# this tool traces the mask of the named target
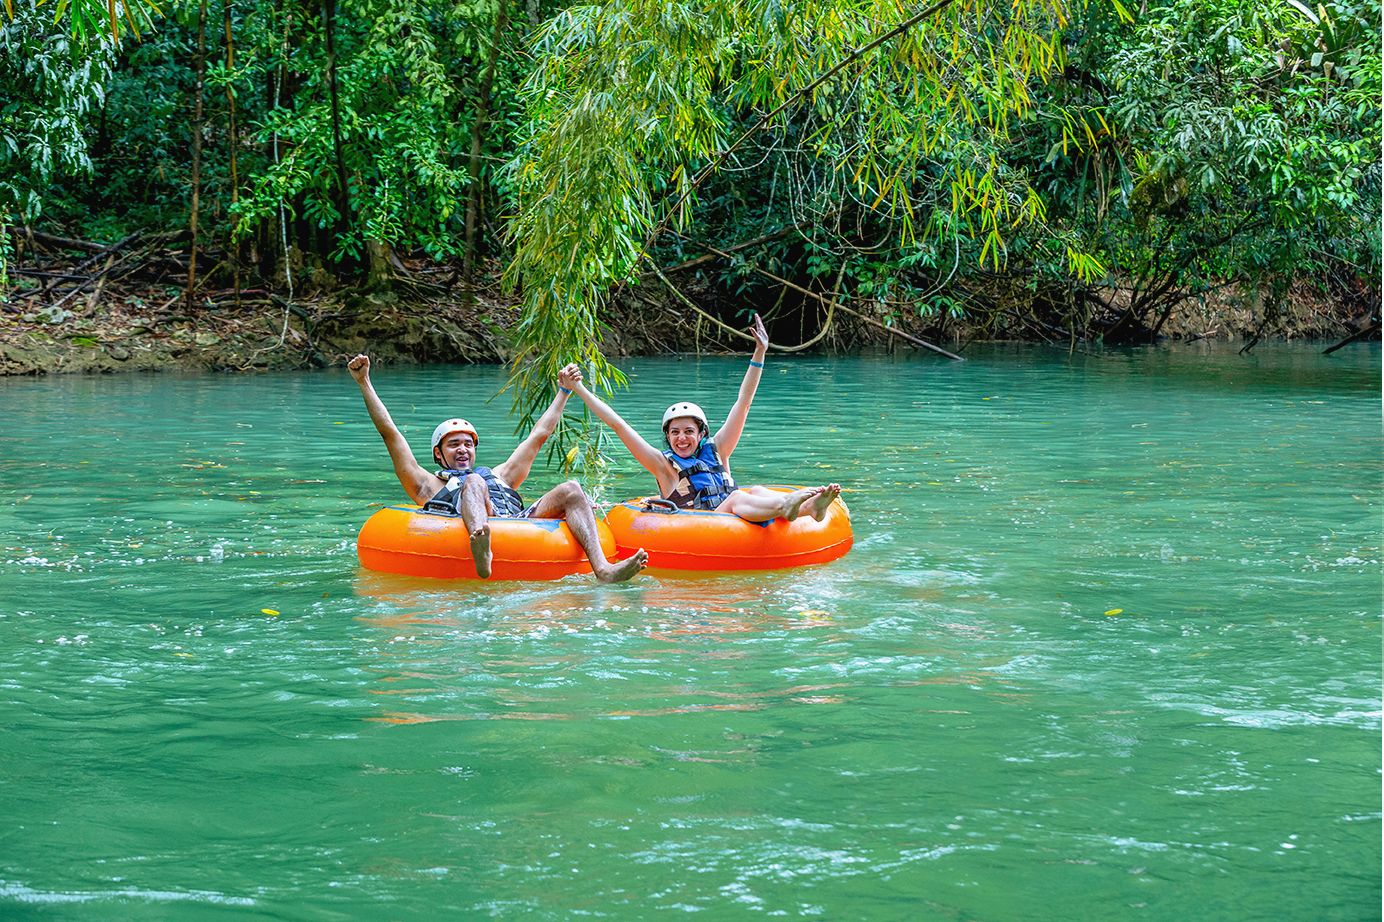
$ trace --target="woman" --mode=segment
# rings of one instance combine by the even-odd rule
[[[664,440],[669,449],[661,450],[647,442],[627,422],[582,384],[580,371],[574,363],[563,370],[563,376],[574,380],[573,389],[597,416],[614,431],[636,460],[657,479],[660,495],[682,508],[709,510],[732,513],[751,522],[765,522],[779,517],[792,521],[805,512],[821,522],[833,500],[840,494],[840,486],[834,483],[782,493],[761,486],[737,487],[730,473],[729,460],[743,432],[746,419],[761,376],[769,340],[763,322],[756,313],[751,330],[757,345],[736,401],[721,428],[711,437],[706,415],[698,405],[688,402],[675,403],[663,415]]]

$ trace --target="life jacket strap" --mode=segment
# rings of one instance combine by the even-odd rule
[[[481,468],[459,470],[449,469],[439,471],[437,476],[449,478],[447,483],[430,499],[422,507],[423,511],[459,516],[464,477],[474,473],[482,477],[487,485],[492,514],[498,517],[513,517],[521,515],[526,507],[520,494],[502,481],[488,468]]]

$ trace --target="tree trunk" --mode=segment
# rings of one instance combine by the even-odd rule
[[[339,96],[336,75],[336,59],[334,34],[335,0],[323,0],[328,80],[329,84],[334,148],[339,195],[338,206],[340,214],[338,236],[344,236],[350,226],[351,213],[341,129]]]
[[[196,81],[195,86],[194,114],[192,122],[191,198],[189,228],[191,236],[190,257],[186,287],[186,299],[190,307],[193,299],[196,282],[197,257],[199,240],[198,230],[202,142],[204,129],[203,116],[205,61],[205,43],[207,4],[206,0],[201,0],[199,6],[196,61],[195,66]]]
[[[500,0],[496,15],[489,58],[479,89],[477,107],[472,127],[469,164],[470,184],[465,221],[465,233],[463,274],[466,281],[466,302],[470,302],[474,296],[475,230],[482,203],[482,185],[480,175],[480,154],[484,130],[487,119],[492,84],[500,49],[503,32],[507,23],[507,11],[504,0]]]
[[[380,241],[368,240],[364,243],[367,257],[367,287],[374,289],[380,289],[388,286],[393,277],[391,269],[391,255],[389,245]]]
[[[228,79],[226,89],[228,109],[228,143],[230,178],[230,191],[232,207],[238,202],[238,163],[237,159],[238,137],[236,118],[236,103],[233,83]],[[223,8],[225,39],[225,64],[228,77],[234,73],[234,46],[231,9],[230,0],[223,0]],[[241,245],[237,243],[232,257],[233,285],[236,292],[236,302],[239,306],[239,294],[241,287]]]

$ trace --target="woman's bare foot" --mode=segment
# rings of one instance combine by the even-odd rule
[[[841,493],[840,484],[831,483],[818,489],[809,509],[811,515],[817,521],[823,521],[831,504]]]
[[[606,583],[613,583],[627,581],[644,569],[647,565],[648,556],[646,551],[641,548],[634,553],[631,557],[613,564],[607,564],[599,569],[592,568],[599,582]]]
[[[786,496],[784,511],[782,517],[791,523],[799,516],[802,506],[810,499],[820,493],[825,487],[812,487],[798,490]]]
[[[477,574],[481,578],[486,579],[490,577],[492,568],[492,555],[490,543],[490,531],[488,523],[484,523],[470,534],[470,550]]]

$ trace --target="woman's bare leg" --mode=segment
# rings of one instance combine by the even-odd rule
[[[752,522],[763,522],[782,517],[791,522],[796,519],[804,503],[825,488],[821,487],[804,488],[786,494],[758,486],[737,489],[720,504],[715,511],[731,513]]]
[[[807,509],[816,521],[823,521],[830,506],[841,493],[840,484],[831,483],[819,489],[820,491],[813,497]]]

